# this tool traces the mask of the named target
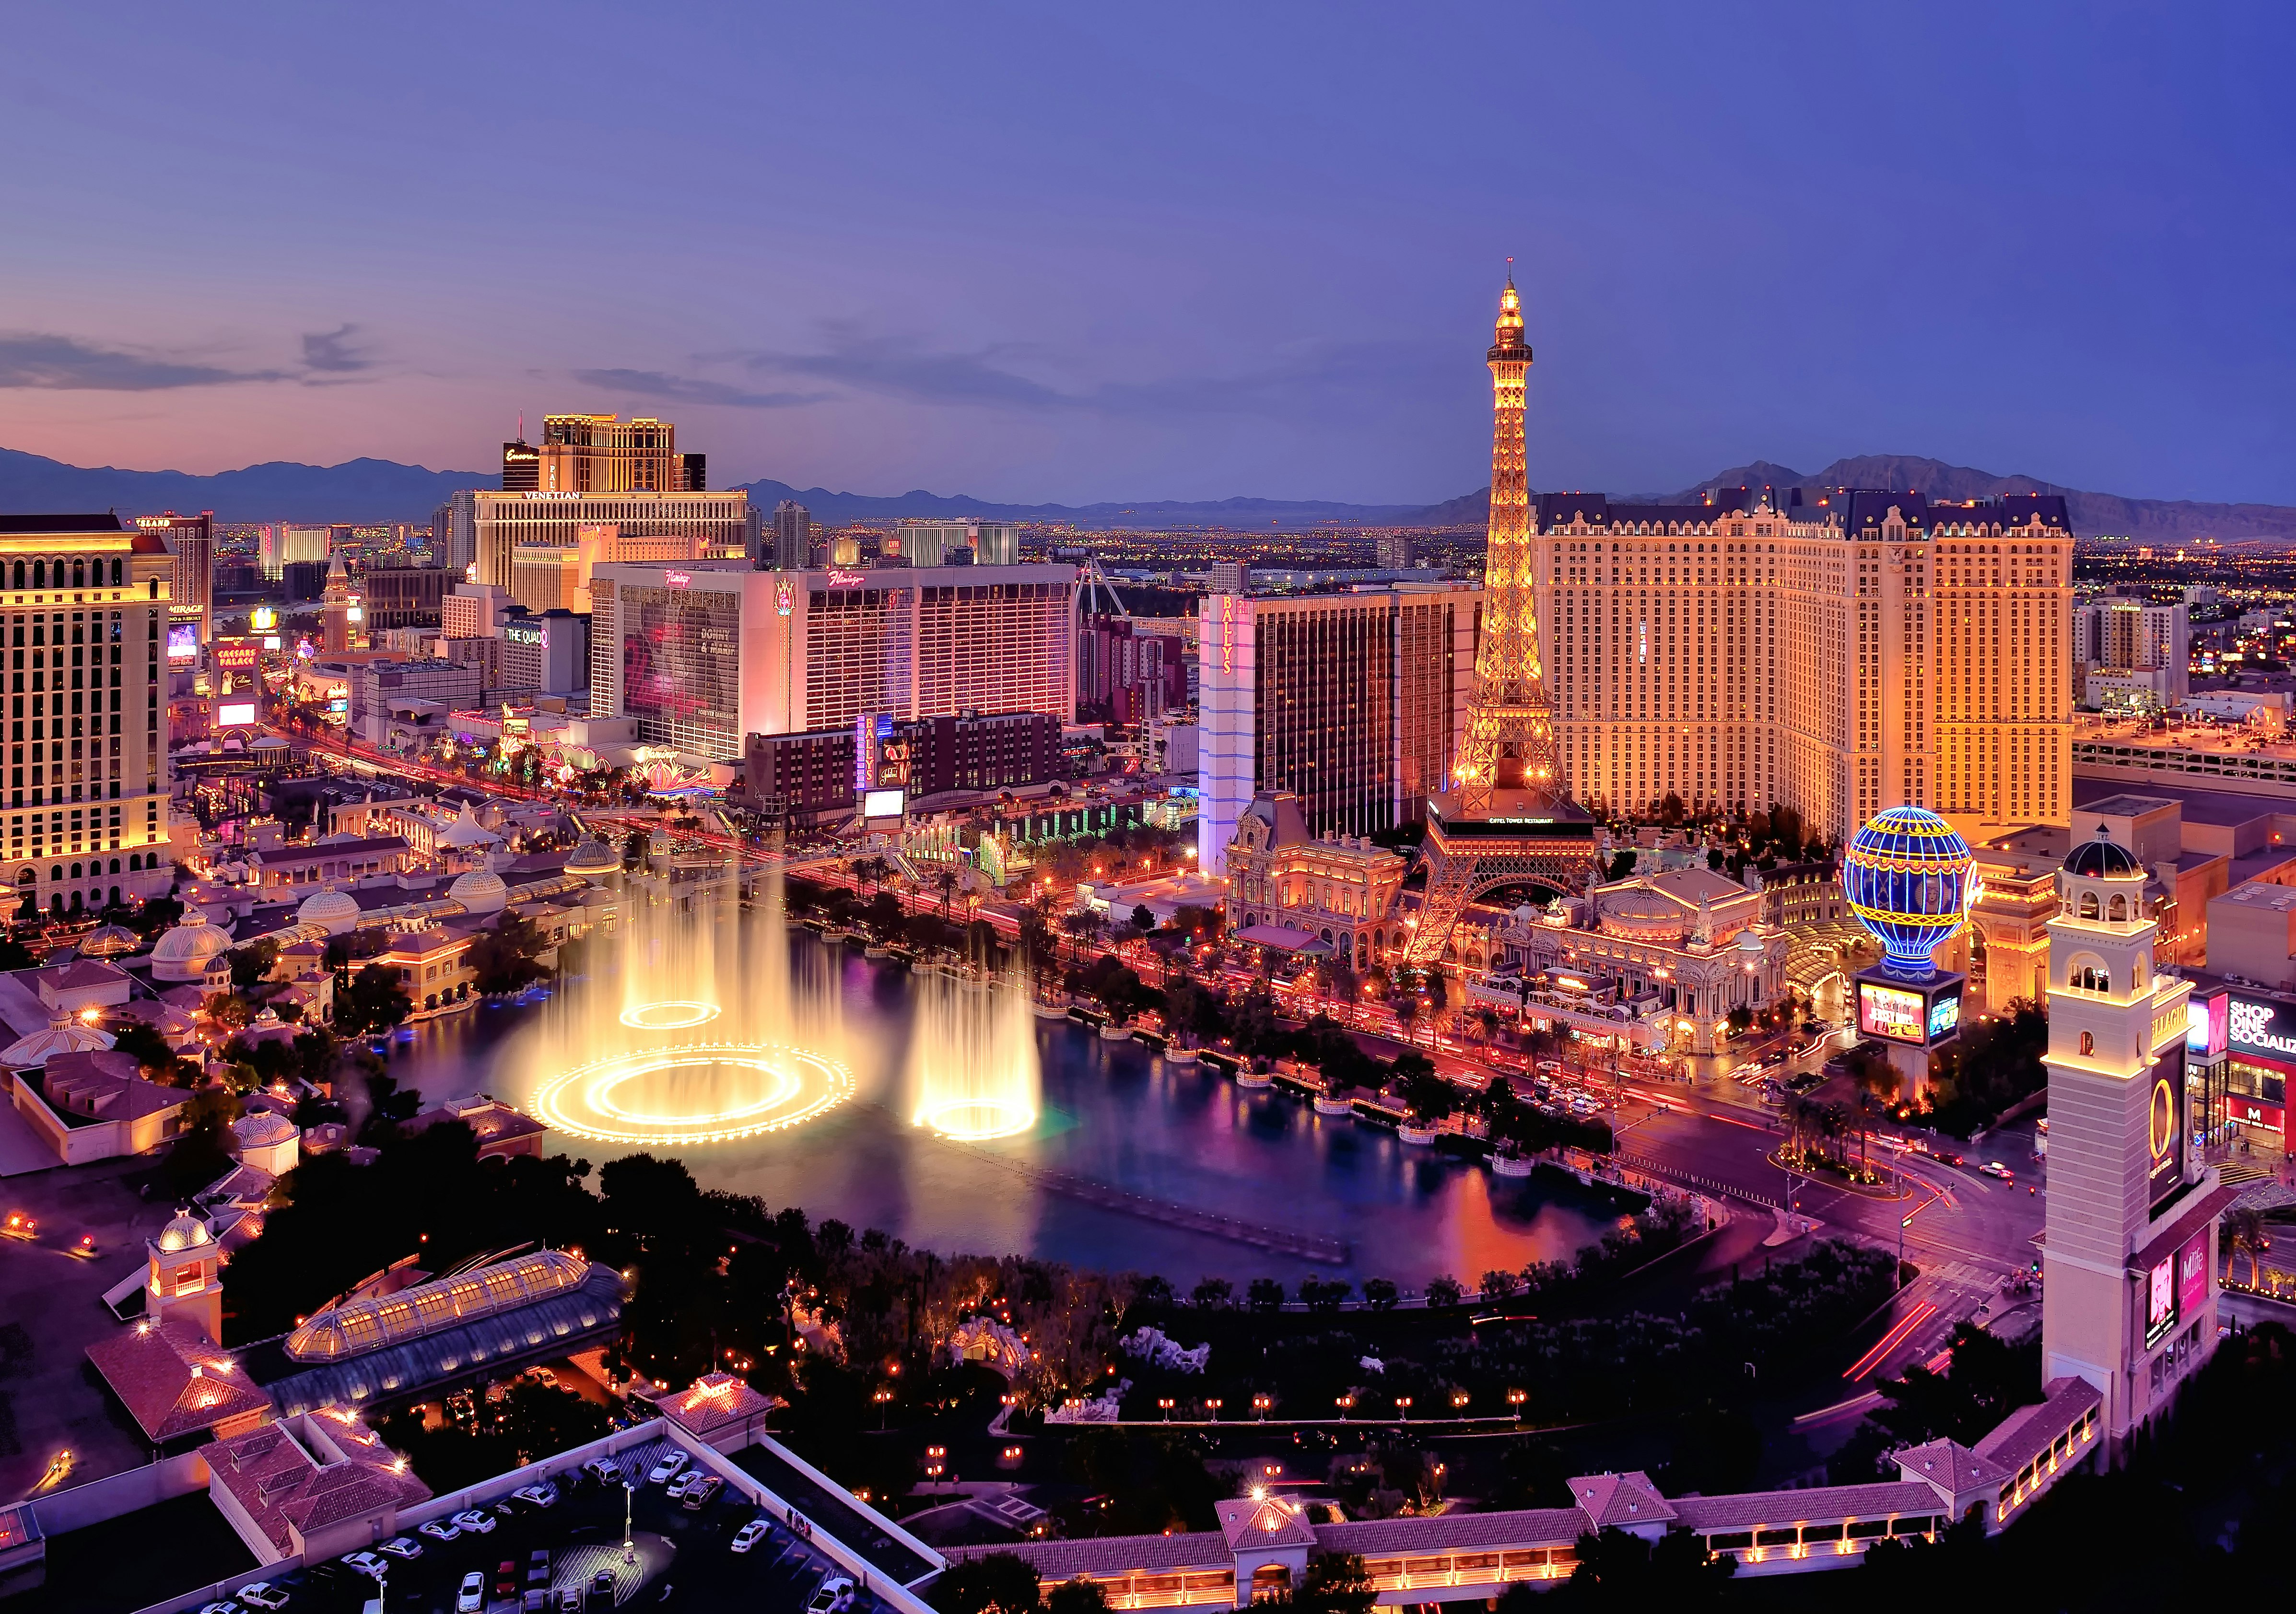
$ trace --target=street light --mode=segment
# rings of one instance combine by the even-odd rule
[[[1507,1401],[1515,1410],[1515,1417],[1519,1421],[1522,1415],[1521,1409],[1527,1401],[1527,1392],[1521,1389],[1511,1389],[1507,1393]]]
[[[1407,1396],[1397,1397],[1395,1402],[1403,1421],[1407,1421],[1409,1410],[1413,1404],[1413,1398]]]
[[[1256,1393],[1252,1398],[1252,1406],[1259,1420],[1264,1421],[1272,1405],[1272,1397],[1265,1393]]]
[[[1214,1397],[1206,1399],[1204,1404],[1209,1410],[1210,1421],[1217,1422],[1223,1402],[1221,1398]]]
[[[1163,1413],[1165,1421],[1169,1422],[1172,1410],[1175,1405],[1175,1400],[1170,1397],[1160,1397],[1157,1404]]]
[[[634,1502],[635,1482],[626,1472],[623,1477],[626,1502],[625,1528],[622,1546],[623,1558],[626,1564],[635,1563],[635,1559],[632,1511]]]

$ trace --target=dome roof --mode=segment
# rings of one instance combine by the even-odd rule
[[[187,907],[181,921],[162,934],[152,954],[154,979],[179,981],[201,979],[213,960],[234,946],[230,933],[209,922],[197,907]]]
[[[155,1241],[158,1249],[164,1253],[173,1253],[211,1243],[206,1225],[185,1211],[180,1211],[164,1227]]]
[[[466,912],[475,914],[497,913],[506,905],[508,893],[506,886],[499,875],[489,870],[480,869],[469,872],[456,878],[448,888],[447,898],[461,903]]]
[[[65,1016],[0,1050],[0,1065],[14,1070],[45,1066],[48,1060],[63,1053],[89,1052],[111,1049],[117,1041],[112,1036],[76,1017]]]
[[[1764,943],[1754,929],[1750,927],[1740,931],[1734,946],[1737,951],[1747,955],[1759,955],[1765,952]]]
[[[619,857],[595,836],[586,836],[572,850],[564,866],[566,874],[586,879],[597,879],[618,872],[620,866]]]
[[[1687,931],[1690,919],[1680,905],[1656,891],[1636,887],[1605,894],[1598,899],[1598,917],[1602,927],[1613,932],[1679,938]]]
[[[78,950],[84,957],[106,959],[126,955],[138,951],[143,946],[142,938],[136,932],[119,924],[105,924],[98,927],[81,941]]]
[[[1939,815],[1924,808],[1898,806],[1878,814],[1854,838],[1841,856],[1843,889],[1854,915],[1883,945],[1885,963],[1926,971],[1933,949],[1963,928],[1966,904],[1973,893],[1971,878],[1974,859],[1968,843]]]
[[[2063,864],[2066,873],[2085,878],[2114,879],[2142,879],[2143,871],[2132,851],[2110,840],[2106,827],[2100,824],[2097,837],[2074,847]]]
[[[232,1124],[231,1130],[242,1148],[272,1146],[299,1137],[299,1132],[291,1120],[275,1111],[256,1110],[244,1115]]]
[[[361,911],[356,900],[346,892],[331,889],[315,893],[299,905],[297,914],[298,923],[321,926],[331,937],[345,934],[357,928]]]

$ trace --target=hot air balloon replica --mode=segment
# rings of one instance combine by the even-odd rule
[[[1852,914],[1882,946],[1882,961],[1854,978],[1857,1026],[1863,1036],[1881,1040],[1899,1076],[1905,1097],[1919,1099],[1927,1084],[1931,1053],[1958,1034],[1964,976],[1934,967],[1933,950],[1963,930],[1978,889],[1972,849],[1945,819],[1925,808],[1898,806],[1876,815],[1853,839],[1842,855],[1842,887]]]

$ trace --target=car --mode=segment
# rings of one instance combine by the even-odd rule
[[[528,1376],[537,1383],[548,1387],[556,1387],[558,1381],[554,1372],[546,1366],[537,1366],[529,1371]]]
[[[760,1518],[751,1520],[738,1530],[733,1539],[730,1550],[735,1553],[747,1553],[769,1533],[770,1527],[767,1520]]]
[[[230,1601],[210,1602],[203,1606],[198,1614],[242,1614],[236,1605]]]
[[[517,1569],[514,1561],[506,1560],[498,1564],[495,1577],[494,1594],[497,1597],[513,1597],[517,1592]]]
[[[457,1593],[455,1605],[456,1614],[480,1614],[484,1606],[486,1587],[483,1573],[472,1569],[463,1577]]]
[[[681,1450],[672,1449],[666,1454],[647,1475],[647,1484],[657,1484],[669,1481],[685,1469],[689,1460],[687,1454]]]
[[[698,1512],[708,1504],[723,1487],[724,1481],[716,1476],[708,1476],[697,1483],[689,1485],[682,1499],[685,1509],[690,1512]]]
[[[545,1549],[538,1549],[530,1554],[526,1577],[529,1586],[540,1585],[546,1587],[551,1577],[549,1552]]]
[[[459,1527],[447,1520],[430,1520],[418,1527],[419,1533],[441,1543],[451,1542],[459,1538],[463,1532]]]
[[[666,1488],[666,1495],[670,1499],[682,1499],[690,1488],[699,1484],[704,1477],[702,1471],[695,1467],[676,1476],[668,1483]]]
[[[466,1510],[453,1516],[450,1521],[463,1532],[481,1534],[491,1533],[496,1527],[497,1521],[490,1512],[478,1510]]]
[[[386,1576],[390,1566],[387,1561],[370,1552],[359,1551],[345,1555],[341,1561],[344,1564],[373,1578],[380,1580]]]
[[[850,1606],[854,1599],[854,1583],[848,1577],[833,1575],[824,1579],[808,1600],[806,1608],[806,1614],[840,1614]]]
[[[584,1594],[579,1586],[570,1585],[561,1587],[557,1590],[553,1606],[557,1614],[582,1614],[584,1604]]]
[[[616,1588],[616,1578],[611,1569],[599,1569],[589,1583],[589,1594],[594,1598],[602,1596],[611,1599]]]
[[[2013,1181],[2013,1172],[1999,1161],[1991,1161],[1985,1164],[1979,1168],[1982,1173],[2004,1181]]]
[[[289,1601],[289,1594],[285,1590],[267,1581],[257,1581],[239,1588],[236,1596],[239,1601],[257,1609],[274,1610],[283,1608]]]
[[[546,1588],[527,1590],[522,1595],[521,1605],[521,1614],[547,1614],[549,1604],[549,1594]]]
[[[423,1549],[420,1544],[406,1536],[398,1536],[382,1544],[377,1550],[385,1555],[402,1561],[411,1561],[422,1555]]]
[[[583,1464],[581,1471],[605,1485],[619,1485],[621,1481],[621,1474],[616,1464],[605,1458],[595,1458]]]
[[[559,1500],[555,1487],[546,1484],[537,1484],[521,1487],[512,1493],[512,1499],[529,1504],[538,1509],[548,1509]]]

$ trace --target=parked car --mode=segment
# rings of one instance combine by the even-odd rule
[[[700,1484],[705,1475],[703,1470],[693,1468],[677,1475],[670,1480],[666,1488],[666,1497],[674,1500],[682,1499],[691,1488]]]
[[[447,1520],[433,1520],[426,1521],[418,1527],[419,1533],[442,1543],[450,1542],[459,1538],[463,1532],[458,1526]]]
[[[236,1596],[239,1601],[257,1609],[275,1610],[284,1607],[290,1600],[286,1591],[266,1581],[258,1581],[239,1588]]]
[[[227,1601],[209,1602],[201,1608],[199,1614],[242,1614],[236,1604]]]
[[[462,1531],[480,1534],[491,1533],[496,1527],[497,1521],[491,1512],[479,1510],[467,1510],[453,1516],[451,1522]]]
[[[579,1586],[570,1585],[559,1588],[556,1593],[554,1607],[557,1614],[581,1614],[584,1604],[584,1593]]]
[[[389,1569],[387,1561],[370,1552],[359,1551],[345,1555],[341,1561],[349,1567],[372,1578],[380,1580],[385,1577]]]
[[[621,1481],[621,1474],[616,1464],[605,1458],[594,1458],[582,1465],[582,1471],[604,1485],[619,1485]]]
[[[684,1470],[688,1461],[687,1453],[673,1448],[660,1459],[646,1477],[649,1484],[667,1483]]]
[[[555,1487],[545,1483],[522,1487],[511,1494],[513,1499],[530,1504],[538,1509],[547,1509],[560,1500]]]
[[[457,1594],[455,1605],[456,1614],[481,1614],[485,1601],[485,1580],[481,1572],[472,1569],[463,1577]]]
[[[731,1543],[731,1551],[735,1553],[747,1553],[769,1533],[770,1528],[767,1520],[760,1518],[751,1520],[737,1531]]]
[[[596,1572],[589,1585],[589,1594],[592,1598],[604,1597],[611,1601],[616,1587],[616,1578],[611,1569],[601,1569]]]
[[[683,1506],[688,1512],[698,1512],[708,1504],[723,1487],[724,1480],[715,1476],[707,1476],[688,1486],[682,1498]]]
[[[378,1550],[383,1554],[403,1561],[414,1560],[422,1556],[423,1549],[420,1544],[406,1536],[398,1536],[382,1544]]]
[[[495,1578],[494,1594],[496,1597],[511,1597],[517,1594],[517,1569],[514,1561],[505,1560],[499,1562]]]
[[[546,1586],[550,1577],[550,1554],[547,1549],[537,1549],[529,1554],[527,1579],[529,1585],[541,1585]]]
[[[840,1576],[831,1576],[824,1580],[806,1604],[806,1614],[843,1614],[854,1600],[854,1584],[851,1579]]]
[[[530,1588],[522,1594],[521,1605],[521,1614],[546,1614],[549,1607],[550,1596],[547,1588],[535,1589]]]

